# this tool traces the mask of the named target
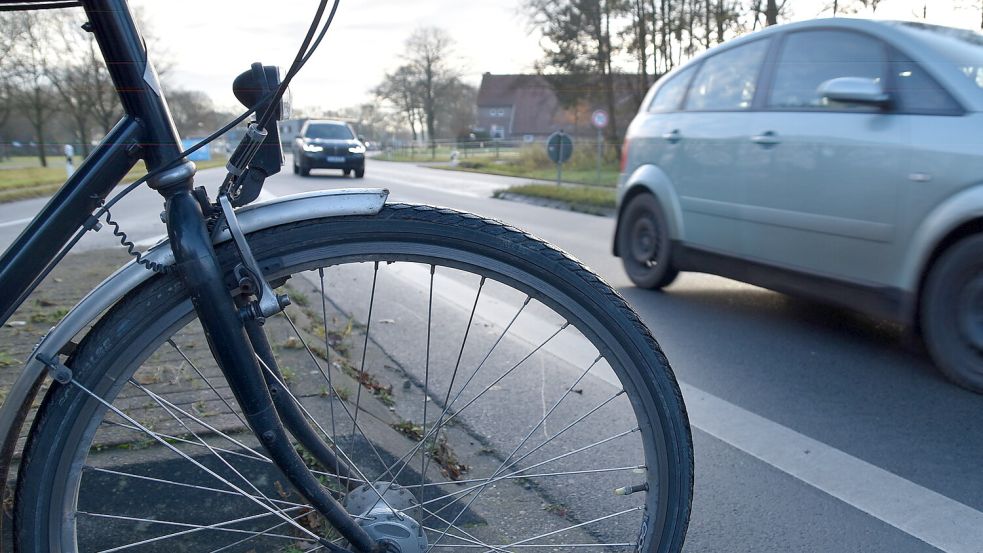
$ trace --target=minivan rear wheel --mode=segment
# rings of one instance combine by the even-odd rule
[[[631,199],[623,211],[618,223],[618,251],[627,274],[634,284],[643,288],[660,289],[672,283],[678,275],[678,271],[671,266],[671,243],[664,212],[655,197],[646,192]]]
[[[961,240],[944,252],[932,268],[927,278],[921,301],[921,321],[922,333],[927,347],[938,368],[953,382],[978,393],[983,393],[983,234]]]

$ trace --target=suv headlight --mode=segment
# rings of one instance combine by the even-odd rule
[[[321,152],[325,149],[321,146],[316,144],[306,143],[303,146],[303,150],[307,152],[313,152],[311,153]]]
[[[350,146],[348,150],[350,153],[359,154],[365,153],[366,149],[365,146],[358,144],[359,145],[354,145]]]

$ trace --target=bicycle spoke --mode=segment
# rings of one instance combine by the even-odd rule
[[[537,346],[528,354],[506,371],[493,382],[486,387],[459,410],[451,414],[446,419],[442,418],[447,415],[453,405],[462,395],[465,387],[461,388],[455,397],[443,410],[437,422],[411,450],[397,461],[393,466],[399,463],[406,462],[421,449],[428,439],[460,414],[515,370],[569,326],[569,323],[565,323],[545,340]],[[513,324],[519,314],[512,319]],[[528,302],[527,298],[527,302],[523,304],[523,309]],[[475,373],[481,368],[479,366]]]
[[[490,480],[484,479],[481,481],[491,484],[505,479],[512,476],[521,475],[523,472],[534,469],[552,462],[575,455],[639,431],[640,427],[635,427],[634,429],[625,431],[574,450],[534,464],[528,467],[514,471],[506,475],[496,477]],[[426,505],[452,497],[463,494],[468,494],[473,490],[480,488],[483,485],[477,485],[468,487],[434,498],[421,502],[422,505]]]
[[[180,482],[130,473],[114,470],[95,467],[85,465],[84,470],[147,481],[171,486],[188,488],[196,490],[227,495],[240,495],[232,491]],[[281,500],[271,499],[273,503],[289,507],[303,507],[307,505]],[[253,496],[254,499],[260,499],[259,497]]]
[[[429,395],[430,364],[432,329],[433,300],[434,296],[434,283],[436,267],[431,264],[430,271],[427,317],[427,329],[425,359],[425,368],[423,402],[423,420],[421,428],[427,429],[427,422]],[[418,497],[422,497],[424,486],[426,482],[426,472],[427,468],[426,455],[421,455],[421,461],[420,482],[419,486]],[[397,474],[401,473],[402,468]]]
[[[375,297],[379,265],[377,260],[374,264],[373,276],[364,338],[357,384],[356,401],[354,411],[352,435],[351,448],[354,452],[358,417],[365,371],[365,364],[367,356],[369,340]]]
[[[244,475],[222,456],[209,445],[179,418],[170,409],[173,408],[204,426],[205,424],[192,415],[188,414],[164,399],[136,383],[132,379],[128,382],[134,386],[143,391],[156,402],[183,427],[194,436],[194,438],[207,448],[223,465],[237,476],[260,497],[267,502],[270,506],[275,508],[275,504],[253,484],[253,482]],[[240,444],[236,440],[232,443]],[[251,496],[250,499],[258,500]]]
[[[152,399],[160,404],[162,408],[166,412],[187,430],[198,438],[197,434],[192,431],[177,417],[169,410],[172,409],[182,414],[214,434],[241,448],[252,452],[258,456],[267,459],[260,452],[248,446],[225,433],[169,401],[140,384],[131,378],[128,383],[139,390]],[[166,403],[168,407],[164,407],[162,403]]]
[[[263,537],[287,524],[284,521],[279,523],[240,540],[211,551],[208,553],[219,553],[238,546],[258,538]],[[294,517],[294,521],[307,515],[306,513]]]
[[[426,514],[426,516],[435,518],[439,521],[448,525],[448,529],[452,527],[466,537],[467,541],[486,547],[494,549],[497,551],[505,551],[487,544],[460,527],[453,524],[445,518],[440,516],[436,513],[424,508],[421,506],[422,511]],[[454,536],[460,539],[465,539],[458,536]],[[424,519],[421,516],[421,521]]]
[[[553,536],[592,524],[634,512],[643,510],[645,507],[635,507],[618,512],[598,517],[588,521],[576,524],[557,530],[545,533],[506,545],[503,547],[516,547],[529,542],[547,537]]]
[[[206,384],[219,400],[223,402],[232,414],[241,422],[243,426],[249,428],[246,422],[225,398],[218,391],[212,383],[199,368],[170,337],[167,342],[189,365],[193,370]]]
[[[80,511],[76,514],[98,518],[167,526],[187,528],[181,531],[101,551],[98,553],[111,553],[125,550],[204,531],[214,531],[243,534],[257,534],[257,532],[242,529],[226,528],[228,526],[254,520],[270,517],[270,513],[259,514],[208,525],[202,525],[172,521],[98,513]],[[265,536],[289,540],[299,540],[296,536],[277,534],[268,534]],[[291,508],[286,511],[298,510],[296,508]]]
[[[314,358],[315,363],[318,367],[318,369],[327,381],[329,393],[334,395],[335,391],[331,375],[331,357],[330,353],[331,349],[328,327],[327,306],[327,298],[325,292],[325,285],[324,268],[318,268],[320,287],[320,295],[322,311],[322,329],[324,333],[325,361],[328,367],[327,371],[321,370],[319,362]],[[334,402],[329,394],[329,409],[331,429],[331,443],[338,447]],[[335,472],[340,473],[340,467],[336,463]]]
[[[324,437],[330,439],[328,434],[291,391],[284,380],[269,367],[257,356],[258,361],[264,368],[280,385],[288,394],[301,410],[309,421],[315,425]],[[366,435],[364,429],[360,428],[343,400],[340,405],[352,421],[359,435],[363,437],[382,467],[388,467],[376,446]],[[301,343],[322,375],[330,374],[330,366],[326,371],[321,367],[315,355],[291,318],[283,311],[283,316],[288,322]],[[348,455],[343,452],[340,444],[332,441],[330,445],[337,451],[352,468],[358,472],[358,469]],[[359,471],[359,476],[366,482],[368,482],[366,475]],[[335,394],[333,387],[329,381],[329,393]]]
[[[260,364],[270,375],[278,381],[291,399],[317,427],[326,437],[326,434],[323,429],[303,406],[282,380],[279,380],[278,376],[257,356]],[[339,448],[336,450],[344,456],[345,460],[362,480],[362,482],[369,483],[365,476],[348,456]],[[384,492],[381,492],[373,486],[369,486],[376,494],[385,505],[395,512],[395,510],[384,496]],[[397,513],[396,516],[402,521],[402,517]],[[381,454],[376,451],[377,456]]]
[[[72,379],[69,384],[76,386],[86,394],[111,411],[152,438],[160,444],[228,487],[267,511],[281,518],[300,531],[317,540],[317,536],[285,515],[279,510],[255,498],[228,480],[189,456],[163,438],[148,429],[143,425],[87,388],[76,380]]]
[[[546,419],[567,395],[565,394],[542,420],[513,450],[498,469],[493,473],[492,478],[511,467],[519,463],[561,435],[574,426],[602,408],[616,398],[621,396],[625,391],[620,390],[617,394],[606,400],[577,419],[562,430],[542,443],[531,451],[522,456],[511,464],[507,464],[516,454]],[[457,522],[480,496],[491,482],[487,482],[478,489],[465,506],[452,520],[452,524]],[[577,381],[577,384],[597,362],[596,359]],[[455,503],[459,499],[455,499],[437,511],[442,510]],[[443,537],[443,533],[433,543],[439,543]]]
[[[444,402],[444,406],[448,404],[459,369],[471,330],[483,288],[486,282],[486,277],[481,277],[479,284],[467,323],[465,327],[465,331],[450,380]],[[426,474],[431,457],[423,454],[423,468],[421,477]],[[435,446],[440,435],[435,434],[432,443]],[[438,419],[438,428],[440,425],[440,419],[444,416],[443,412]]]

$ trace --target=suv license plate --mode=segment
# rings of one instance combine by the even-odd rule
[[[341,156],[327,156],[326,160],[331,163],[343,163],[345,160],[345,158]]]

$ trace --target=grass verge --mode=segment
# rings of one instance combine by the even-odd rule
[[[52,195],[63,185],[66,179],[64,166],[50,166],[46,168],[38,167],[20,167],[5,169],[0,169],[0,203],[5,203],[32,198]],[[121,184],[131,183],[146,174],[145,166],[139,164],[126,175]],[[195,162],[199,170],[224,166],[226,161],[225,157],[218,157],[209,161]]]
[[[487,163],[479,162],[473,163],[463,162],[456,167],[448,166],[434,166],[434,168],[455,171],[490,174],[526,178],[540,180],[555,180],[557,173],[556,168],[531,168],[505,163]],[[596,169],[563,169],[563,183],[590,185],[597,187],[612,188],[616,185],[619,175],[619,171],[616,167],[606,166],[601,169],[601,177],[598,181]]]
[[[616,208],[615,190],[611,188],[588,186],[561,186],[538,184],[528,184],[515,186],[495,192],[495,197],[500,198],[512,195],[521,196],[565,204],[571,210],[590,213],[605,214]]]

